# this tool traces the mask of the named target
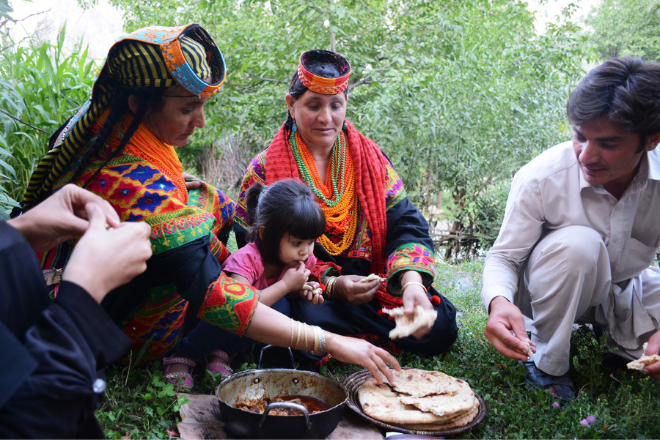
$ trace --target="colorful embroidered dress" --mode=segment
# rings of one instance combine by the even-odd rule
[[[82,186],[107,200],[118,213],[122,221],[145,221],[150,225],[153,255],[147,264],[147,270],[127,284],[111,292],[104,298],[102,305],[133,341],[133,362],[140,349],[144,350],[143,361],[161,358],[174,348],[181,335],[185,318],[190,314],[230,332],[243,336],[258,305],[259,291],[232,281],[221,271],[221,264],[229,254],[223,243],[231,227],[235,204],[217,189],[205,185],[188,193],[182,175],[182,166],[172,146],[165,144],[141,123],[126,144],[123,139],[134,117],[128,110],[111,120],[111,109],[120,90],[162,89],[180,84],[193,96],[208,97],[219,89],[226,76],[222,54],[206,31],[196,24],[172,28],[156,27],[141,29],[122,38],[113,46],[94,86],[91,99],[51,138],[51,149],[34,172],[23,204],[28,209],[69,182]],[[43,269],[65,267],[74,243],[66,243],[41,256]],[[115,122],[108,136],[103,125],[107,119]],[[97,138],[105,139],[101,146],[95,146]]]
[[[248,324],[257,302],[258,296],[255,291],[224,277],[220,272],[220,265],[229,254],[221,239],[226,239],[232,225],[235,203],[220,191],[207,185],[183,195],[175,184],[153,164],[139,157],[126,153],[111,160],[88,185],[87,189],[104,198],[114,207],[122,221],[146,221],[152,228],[151,240],[153,254],[147,272],[127,285],[109,294],[102,304],[133,342],[134,355],[149,341],[149,345],[144,360],[158,359],[173,349],[181,335],[186,314],[192,308],[195,315],[226,330],[242,335]],[[64,267],[73,248],[65,244],[43,255],[41,264],[44,269]],[[90,162],[75,183],[81,184],[105,162],[106,156],[102,154]],[[58,190],[66,180],[66,171],[62,178],[54,183],[54,191]],[[229,293],[221,289],[225,284],[232,289]],[[204,277],[212,280],[210,284],[197,278]],[[185,261],[191,257],[195,257],[193,262]]]

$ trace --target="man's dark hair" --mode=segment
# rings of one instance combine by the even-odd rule
[[[624,57],[611,59],[593,69],[580,82],[570,95],[567,105],[567,117],[574,126],[606,116],[613,122],[621,125],[623,130],[639,134],[641,143],[639,151],[643,150],[648,136],[660,133],[660,62],[645,62],[640,58]]]
[[[273,264],[281,264],[279,257],[279,247],[282,237],[287,233],[303,240],[316,239],[325,233],[326,223],[325,215],[316,201],[311,191],[307,186],[296,180],[282,180],[267,186],[257,183],[248,189],[246,196],[246,204],[250,227],[249,239],[254,242],[264,261]],[[263,238],[259,234],[259,229],[264,226]]]

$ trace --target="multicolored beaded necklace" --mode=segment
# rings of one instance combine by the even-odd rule
[[[326,217],[326,232],[319,240],[325,249],[333,256],[339,255],[351,246],[354,240],[357,227],[357,205],[358,199],[356,191],[353,162],[349,153],[348,155],[346,137],[342,131],[337,138],[334,144],[327,170],[326,179],[331,185],[323,183],[318,172],[316,165],[309,149],[304,142],[297,131],[291,131],[290,140],[293,154],[302,177],[317,197],[320,206]],[[331,240],[329,236],[341,237],[337,243]]]

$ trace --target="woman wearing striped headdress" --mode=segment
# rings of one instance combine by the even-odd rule
[[[241,247],[250,222],[245,203],[246,190],[256,183],[267,184],[280,180],[294,178],[305,182],[314,192],[327,220],[325,234],[317,241],[314,253],[319,260],[336,264],[336,269],[323,269],[314,275],[326,286],[326,302],[317,305],[304,301],[291,302],[291,316],[337,333],[357,335],[372,341],[387,341],[394,324],[382,309],[403,307],[406,315],[418,314],[417,308],[438,311],[435,324],[420,329],[409,337],[394,340],[386,344],[394,351],[402,349],[429,355],[444,353],[457,337],[454,306],[432,287],[435,267],[433,245],[426,220],[408,199],[402,183],[388,158],[375,143],[360,133],[346,118],[351,67],[347,60],[337,53],[321,50],[310,50],[300,56],[298,68],[292,78],[286,100],[289,112],[288,119],[277,133],[268,148],[253,159],[244,176],[238,202],[235,227],[238,242]],[[381,279],[365,280],[370,273],[380,275]],[[323,364],[329,358],[312,357]]]
[[[253,288],[233,281],[222,272],[221,264],[229,254],[224,243],[233,221],[234,203],[218,190],[205,184],[188,191],[175,147],[185,145],[195,130],[204,126],[204,105],[221,86],[226,77],[225,64],[221,53],[207,32],[197,24],[171,28],[155,27],[141,29],[121,38],[110,50],[106,61],[94,85],[91,98],[51,139],[51,149],[34,172],[23,204],[27,210],[70,182],[83,187],[107,199],[123,221],[146,221],[151,227],[152,256],[145,273],[107,295],[101,305],[132,340],[135,353],[143,349],[143,361],[164,358],[169,379],[180,381],[187,387],[192,386],[192,360],[172,354],[181,337],[184,320],[191,315],[229,332],[280,346],[295,346],[318,353],[329,352],[346,360],[389,375],[386,363],[397,366],[396,360],[384,351],[362,341],[348,339],[296,322],[259,303],[259,292]],[[41,255],[43,269],[64,269],[74,244],[69,242]]]

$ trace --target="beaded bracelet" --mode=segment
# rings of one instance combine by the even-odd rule
[[[426,291],[427,291],[427,287],[423,284],[419,282],[415,281],[411,281],[402,286],[401,290],[402,292],[410,285],[415,284],[420,286]]]
[[[312,354],[317,353],[320,345],[320,338],[317,326],[313,326],[312,329],[313,329],[314,337],[314,343],[313,347]]]

